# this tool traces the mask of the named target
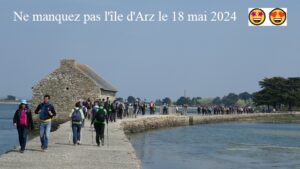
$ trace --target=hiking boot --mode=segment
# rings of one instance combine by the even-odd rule
[[[20,153],[24,153],[24,150],[20,150]]]

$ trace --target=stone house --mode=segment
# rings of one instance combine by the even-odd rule
[[[51,97],[51,103],[55,106],[56,110],[60,116],[65,116],[69,114],[77,101],[82,100],[86,100],[89,98],[93,101],[96,99],[100,99],[110,97],[110,100],[114,100],[116,96],[117,90],[113,85],[106,81],[100,76],[91,68],[87,65],[78,63],[72,59],[62,59],[61,62],[60,67],[51,73],[32,87],[33,96],[32,101],[32,106],[34,110],[41,101],[42,101],[45,94],[49,94]]]

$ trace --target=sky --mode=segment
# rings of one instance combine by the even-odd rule
[[[32,98],[31,87],[59,66],[61,59],[72,58],[81,63],[89,65],[100,75],[115,86],[119,91],[117,95],[122,98],[131,95],[142,98],[151,99],[168,97],[176,99],[183,95],[185,90],[188,97],[207,97],[224,96],[230,92],[239,93],[246,91],[251,93],[260,90],[258,83],[262,78],[275,76],[292,77],[299,76],[300,23],[299,15],[300,3],[294,0],[276,1],[263,0],[257,1],[223,0],[147,0],[143,1],[137,0],[91,0],[87,1],[79,0],[41,1],[36,0],[28,1],[0,1],[0,71],[1,75],[0,96],[4,97],[9,94],[22,98]],[[234,22],[220,22],[216,23],[206,22],[169,22],[165,23],[137,22],[132,23],[126,22],[115,23],[111,22],[102,22],[86,24],[76,23],[58,23],[13,22],[13,11],[22,11],[26,13],[81,13],[101,13],[106,10],[114,10],[125,13],[132,10],[147,13],[156,12],[160,10],[168,13],[174,11],[183,11],[187,13],[202,13],[206,11],[235,11],[238,19]],[[288,27],[248,27],[248,9],[252,7],[286,7],[288,11]]]

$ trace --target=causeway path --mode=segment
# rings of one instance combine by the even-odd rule
[[[0,156],[0,168],[3,169],[73,169],[94,169],[98,168],[107,169],[142,169],[140,161],[136,156],[134,149],[124,133],[123,129],[120,126],[120,121],[113,123],[109,123],[109,145],[107,145],[106,128],[105,131],[105,145],[98,147],[95,142],[95,132],[92,142],[92,128],[90,128],[90,121],[86,121],[86,127],[82,128],[81,145],[73,146],[71,137],[71,143],[69,143],[69,137],[71,132],[70,121],[60,125],[59,129],[50,134],[50,140],[48,150],[42,153],[41,148],[40,140],[39,136],[28,142],[24,154],[19,153],[18,149],[11,150],[7,153]]]

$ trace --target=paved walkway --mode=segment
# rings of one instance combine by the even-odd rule
[[[128,140],[120,126],[120,121],[116,123],[109,123],[109,145],[97,147],[95,141],[95,132],[94,135],[94,140],[92,145],[92,133],[89,124],[91,123],[86,121],[86,126],[82,131],[82,140],[81,138],[82,145],[77,146],[73,146],[72,141],[69,144],[69,134],[71,133],[70,122],[60,125],[59,129],[50,135],[50,143],[47,152],[41,152],[39,137],[32,140],[28,143],[24,154],[19,153],[18,150],[14,150],[0,157],[0,169],[17,169],[15,168],[24,169],[95,169],[99,168],[106,169],[141,169],[141,165],[130,142]],[[105,131],[105,140],[107,144],[106,132],[106,128]]]

